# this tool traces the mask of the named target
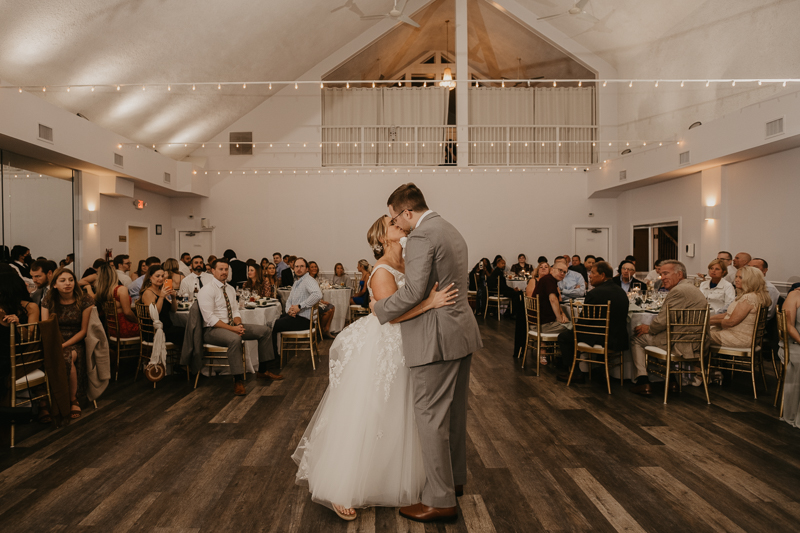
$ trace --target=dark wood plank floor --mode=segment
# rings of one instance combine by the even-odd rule
[[[307,353],[291,360],[284,371],[286,381],[263,384],[250,377],[247,397],[233,397],[229,378],[202,378],[196,391],[178,377],[169,377],[154,390],[148,382],[133,383],[130,376],[110,386],[96,410],[89,408],[78,422],[57,430],[23,427],[24,440],[14,449],[0,452],[0,523],[4,531],[134,532],[363,531],[419,532],[550,531],[800,531],[800,432],[777,420],[771,394],[754,401],[746,379],[711,390],[713,406],[706,405],[700,389],[690,388],[663,405],[658,395],[644,399],[613,383],[610,397],[601,381],[568,388],[556,381],[554,372],[546,369],[540,378],[521,369],[511,355],[513,322],[480,319],[485,348],[473,357],[468,429],[469,479],[456,524],[424,526],[401,519],[394,508],[362,510],[357,521],[346,524],[327,509],[310,502],[307,491],[293,483],[296,468],[290,457],[327,385],[327,342],[322,345],[322,361],[314,372]]]

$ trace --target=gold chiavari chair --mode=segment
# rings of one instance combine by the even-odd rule
[[[685,363],[699,364],[701,374],[708,404],[711,404],[708,392],[706,371],[703,361],[703,356],[706,344],[706,334],[708,329],[709,309],[707,304],[703,309],[671,309],[666,307],[667,324],[665,349],[653,346],[645,346],[646,367],[656,366],[655,374],[665,377],[664,405],[669,391],[669,380],[671,374],[677,374],[678,387],[681,387],[681,374],[697,373],[696,369],[689,370],[683,367]],[[681,345],[688,345],[693,353],[691,357],[682,356],[676,347]],[[674,364],[678,366],[677,370],[673,369]]]
[[[119,337],[120,328],[118,321],[119,303],[113,299],[109,299],[104,302],[103,307],[106,321],[107,333],[111,355],[116,357],[116,361],[115,380],[118,380],[120,361],[122,359],[140,358],[141,348],[140,336],[124,338]],[[112,331],[117,332],[113,336]],[[124,356],[121,354],[128,354]]]
[[[776,315],[779,339],[783,349],[784,357],[783,361],[777,366],[777,379],[778,383],[774,402],[773,406],[777,406],[779,397],[780,397],[780,406],[779,417],[782,418],[784,406],[784,384],[785,376],[792,340],[789,334],[787,326],[787,320],[785,311],[777,311]]]
[[[155,331],[152,318],[149,311],[149,306],[140,301],[135,304],[136,315],[139,324],[140,338],[140,356],[135,375],[134,381],[136,381],[140,367],[144,364],[147,364],[150,360],[154,343]],[[179,353],[174,343],[166,341],[167,357],[171,355],[174,357]],[[166,303],[162,309],[162,312],[169,312]],[[187,379],[189,379],[189,371],[187,366]],[[156,388],[156,383],[154,382],[152,387]]]
[[[203,353],[204,367],[211,368],[230,368],[227,353],[227,347],[208,344],[203,344],[204,354]],[[246,359],[244,342],[242,339],[242,361],[243,367],[246,373]],[[199,377],[202,372],[202,368],[196,375],[194,386],[196,390],[199,381]]]
[[[503,296],[500,292],[500,280],[498,277],[496,291],[490,291],[487,284],[487,302],[484,315],[484,319],[486,318],[490,306],[495,305],[497,309],[497,316],[499,322],[501,319],[501,309],[503,305],[510,306],[513,313],[512,302],[510,298]]]
[[[50,395],[48,378],[44,368],[44,354],[38,324],[29,325],[10,323],[10,368],[11,372],[10,381],[12,385],[11,400],[11,407],[27,404],[33,405],[33,401],[47,398],[48,405],[52,406]],[[15,427],[13,419],[11,425],[11,447],[15,447]],[[17,399],[17,392],[27,390],[28,397],[21,401]],[[43,391],[38,394],[34,393],[34,388],[44,385]]]
[[[611,394],[609,367],[609,351],[608,342],[610,323],[610,302],[603,304],[585,304],[571,300],[570,305],[571,309],[575,350],[573,362],[567,382],[569,387],[576,365],[580,362],[603,365],[605,369],[608,393]],[[624,376],[623,354],[615,351],[619,356],[619,362],[614,366],[620,366],[620,383],[622,387]],[[578,341],[579,336],[584,339],[591,339],[591,344],[586,342]],[[593,358],[593,356],[601,356],[600,360]],[[591,368],[589,374],[591,380]]]
[[[473,310],[473,313],[476,309],[477,303],[477,291],[478,285],[477,278],[477,274],[473,274],[473,283],[477,290],[468,290],[467,294],[468,298],[468,303]]]
[[[734,372],[750,373],[755,398],[757,398],[755,379],[755,373],[757,358],[765,389],[768,390],[761,354],[762,350],[762,343],[766,328],[767,316],[769,307],[758,305],[756,311],[757,318],[754,324],[750,345],[743,348],[711,345],[708,369],[721,370],[729,370],[732,377]]]
[[[312,308],[312,320],[309,321],[309,330],[303,330],[281,332],[281,346],[280,361],[281,369],[283,366],[285,350],[291,350],[295,352],[308,349],[311,355],[312,369],[316,369],[314,357],[317,346],[316,337],[316,331],[319,327],[318,304],[315,304]]]
[[[533,297],[524,296],[527,329],[526,342],[522,363],[522,369],[524,369],[528,350],[530,348],[535,349],[536,371],[536,375],[540,376],[540,363],[542,350],[552,350],[553,357],[558,351],[557,343],[558,333],[542,333],[540,321],[540,304],[538,295]]]

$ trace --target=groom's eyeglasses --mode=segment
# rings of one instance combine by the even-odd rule
[[[406,211],[405,209],[402,211],[397,215],[390,220],[390,226],[395,226],[396,224],[396,219],[400,217]]]

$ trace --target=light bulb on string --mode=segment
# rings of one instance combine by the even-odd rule
[[[243,83],[243,89],[246,89],[246,83]]]
[[[42,90],[44,92],[46,92],[46,87],[43,87]]]
[[[684,87],[684,81],[681,81],[680,87]]]
[[[346,88],[349,89],[350,87],[350,85],[348,81],[346,84]]]
[[[218,90],[221,90],[221,84],[218,84]]]
[[[72,88],[68,87],[67,88],[67,92],[70,92],[70,89]],[[95,88],[92,88],[92,92],[94,89]]]
[[[603,85],[603,87],[606,87],[607,83],[608,82],[604,80]]]
[[[296,91],[298,88],[298,84],[296,81],[294,89],[295,87]]]
[[[582,81],[579,81],[579,82],[578,86],[581,87],[582,87]]]
[[[710,83],[710,80],[708,80],[706,84],[706,87],[709,87]]]
[[[736,83],[736,80],[732,80],[732,87],[735,87]]]
[[[168,91],[171,91],[171,87],[172,86],[168,85]]]
[[[762,81],[760,79],[758,82],[759,87],[760,86],[762,85]]]
[[[22,93],[22,89],[20,86],[19,91],[19,93]]]
[[[629,88],[633,86],[633,81],[630,81],[629,86]]]
[[[655,87],[657,88],[659,84],[659,81],[656,81],[655,83]]]
[[[120,85],[117,85],[116,90],[119,91],[120,89]]]
[[[553,87],[556,87],[557,85],[556,81],[553,82]]]
[[[373,80],[372,84],[372,88],[375,88],[376,86],[375,82]]]
[[[786,87],[787,82],[785,80],[782,85],[784,87]]]
[[[194,83],[192,86],[192,89],[193,91],[196,90],[196,87]]]
[[[144,92],[146,89],[146,88],[143,84],[142,89]]]
[[[324,85],[321,81],[320,86],[321,89],[324,88]]]

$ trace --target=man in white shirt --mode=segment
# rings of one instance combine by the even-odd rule
[[[736,271],[741,268],[748,265],[752,259],[751,255],[745,252],[737,253],[732,262],[732,267],[728,265],[728,275],[724,278],[735,286],[735,281]]]
[[[282,257],[280,253],[277,252],[273,254],[273,260],[276,266],[276,279],[280,280],[282,271],[289,267],[286,262],[284,262]]]
[[[123,284],[126,288],[130,286],[133,281],[128,274],[131,268],[131,261],[129,255],[121,254],[113,258],[113,263],[116,270],[119,282]]]
[[[186,252],[180,255],[179,268],[180,273],[188,277],[191,273],[191,263],[192,259],[190,254]]]
[[[214,280],[214,276],[206,271],[206,269],[203,256],[197,255],[191,258],[191,272],[181,283],[179,295],[188,297],[190,301],[194,300],[195,290],[199,291],[207,284]]]
[[[274,354],[270,352],[270,334],[272,329],[268,326],[242,323],[237,303],[235,289],[227,282],[229,265],[226,259],[217,259],[212,266],[212,273],[214,278],[211,283],[204,284],[203,289],[198,292],[197,300],[203,319],[204,330],[203,334],[204,342],[219,346],[226,346],[230,372],[235,378],[234,394],[238,396],[246,395],[245,382],[246,378],[243,363],[243,340],[258,340],[259,371],[257,373],[257,379],[265,379],[282,380],[282,376],[274,374],[265,368],[266,363],[275,359]]]
[[[779,290],[769,281],[765,279],[766,287],[772,302],[770,306],[767,319],[770,320],[775,316],[777,303],[780,296]],[[761,258],[756,258],[749,261],[748,265],[756,268],[766,277],[768,270],[768,265],[767,261]]]
[[[278,353],[277,344],[277,333],[285,331],[297,331],[308,330],[310,326],[312,307],[322,299],[322,294],[318,282],[308,274],[307,261],[303,258],[299,257],[294,260],[294,275],[296,280],[293,285],[291,292],[285,304],[285,313],[274,323],[272,335],[273,352]]]

